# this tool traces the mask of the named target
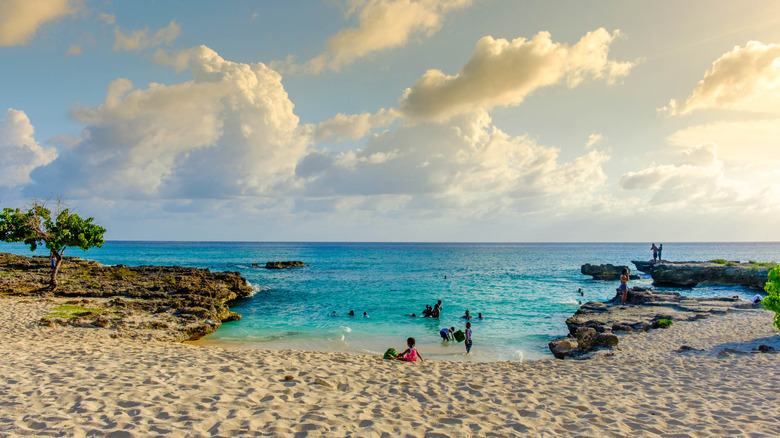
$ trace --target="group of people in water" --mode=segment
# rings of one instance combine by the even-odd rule
[[[439,318],[441,314],[442,306],[442,302],[440,299],[434,306],[426,305],[426,308],[422,311],[421,317]],[[408,316],[415,317],[418,315],[412,313]]]

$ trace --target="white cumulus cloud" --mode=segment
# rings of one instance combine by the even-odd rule
[[[15,46],[25,44],[42,25],[75,13],[81,8],[81,0],[0,0],[0,46]]]
[[[604,79],[609,83],[629,73],[634,64],[630,62],[619,62],[608,58],[610,45],[619,36],[619,31],[611,33],[602,28],[588,33],[572,46],[566,44],[553,42],[549,32],[540,32],[531,39],[518,38],[512,41],[486,36],[479,40],[472,58],[455,76],[448,75],[439,70],[429,70],[412,87],[407,89],[398,104],[407,119],[416,120],[445,119],[455,114],[471,111],[475,108],[489,110],[494,107],[517,105],[536,89],[564,82],[570,87],[575,87],[587,78]]]
[[[419,34],[429,36],[439,30],[445,14],[450,11],[466,7],[471,4],[471,0],[348,0],[347,18],[355,15],[358,20],[358,26],[343,29],[328,39],[326,50],[314,58],[301,65],[295,65],[290,57],[287,61],[272,63],[274,68],[291,72],[319,73],[326,69],[337,71],[357,59],[378,51],[401,47],[407,44],[411,36]]]
[[[720,108],[748,111],[780,113],[780,44],[763,44],[752,40],[743,47],[738,46],[723,55],[713,63],[712,68],[706,72],[703,79],[698,82],[691,95],[684,101],[672,99],[667,106],[658,110],[670,116],[685,115],[697,110]]]
[[[603,138],[603,134],[590,134],[587,142],[586,143],[586,148],[590,148],[591,147],[597,143]]]
[[[236,63],[225,60],[208,47],[202,46],[185,51],[182,55],[191,69],[193,80],[171,85],[151,83],[147,88],[135,89],[129,80],[119,79],[110,83],[104,103],[96,107],[77,107],[71,110],[72,117],[86,125],[79,142],[62,153],[58,159],[32,176],[42,187],[57,186],[63,194],[72,198],[94,196],[111,199],[160,197],[165,198],[227,198],[245,195],[262,195],[293,176],[295,164],[304,153],[308,139],[300,131],[299,120],[281,83],[281,76],[261,63],[251,64]]]
[[[3,158],[0,162],[0,186],[11,187],[23,185],[30,183],[29,173],[35,168],[48,164],[58,155],[54,148],[42,148],[34,138],[34,128],[25,112],[9,108],[6,112],[5,119],[0,119],[0,154]]]
[[[681,152],[682,160],[679,164],[664,164],[655,166],[636,172],[629,172],[622,176],[619,182],[620,188],[627,190],[644,190],[649,192],[650,196],[644,205],[646,210],[659,209],[666,210],[702,208],[706,211],[738,211],[742,213],[749,211],[764,212],[777,209],[776,196],[780,195],[780,185],[775,184],[763,185],[758,187],[743,179],[730,178],[723,162],[718,156],[717,147],[713,144],[703,144],[686,149]]]
[[[181,29],[174,19],[167,26],[150,35],[150,29],[133,30],[126,33],[121,30],[118,26],[114,28],[115,43],[113,47],[113,51],[130,51],[141,50],[150,47],[155,47],[164,44],[170,44],[181,34]]]
[[[338,153],[323,151],[312,152],[297,165],[296,174],[305,181],[304,194],[311,199],[320,199],[336,208],[357,208],[366,203],[372,206],[380,200],[385,209],[390,205],[416,210],[447,211],[455,215],[472,216],[495,214],[505,208],[515,211],[535,211],[556,204],[563,205],[602,185],[606,178],[600,165],[609,158],[601,152],[593,151],[568,163],[559,163],[557,149],[539,146],[526,137],[512,137],[493,126],[486,112],[479,111],[457,117],[446,123],[429,123],[403,127],[370,138],[364,149]]]
[[[772,118],[768,119],[735,121],[719,121],[687,127],[674,133],[667,138],[668,143],[676,147],[687,148],[690,144],[717,143],[718,156],[725,162],[734,165],[758,167],[763,166],[780,167],[780,119]]]
[[[314,134],[314,138],[317,142],[334,140],[338,141],[355,140],[362,138],[376,128],[387,126],[400,117],[400,113],[396,110],[392,108],[388,110],[383,108],[373,114],[366,112],[359,114],[350,115],[339,113],[332,118],[318,124],[315,129]]]

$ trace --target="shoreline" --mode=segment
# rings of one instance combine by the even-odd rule
[[[108,329],[37,325],[51,304],[34,297],[0,297],[0,346],[3,399],[0,403],[0,435],[83,435],[142,436],[170,433],[176,436],[232,436],[250,433],[286,436],[298,435],[393,436],[436,434],[440,436],[533,435],[592,436],[666,435],[687,436],[739,434],[770,436],[780,413],[775,389],[780,383],[780,375],[771,371],[780,363],[780,353],[751,353],[756,343],[780,348],[780,336],[771,324],[772,312],[750,309],[677,324],[667,329],[620,335],[620,350],[586,361],[545,359],[529,362],[473,362],[427,361],[416,364],[388,361],[373,356],[284,350],[240,350],[111,337]],[[704,351],[675,352],[682,344]]]

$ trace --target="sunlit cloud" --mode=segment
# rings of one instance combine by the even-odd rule
[[[743,47],[737,46],[731,51],[726,53],[714,62],[711,69],[706,72],[703,79],[698,82],[691,95],[685,101],[673,99],[664,107],[658,110],[669,116],[682,116],[698,110],[715,109],[729,109],[758,112],[770,112],[780,115],[780,44],[763,44],[752,40]]]
[[[679,130],[668,137],[667,141],[673,146],[685,148],[692,144],[713,143],[717,142],[718,156],[725,162],[736,165],[767,166],[779,166],[780,160],[780,119],[773,118],[761,120],[731,121],[712,122],[705,124],[692,126]]]
[[[354,115],[349,115],[340,113],[330,119],[320,123],[317,125],[314,133],[314,138],[316,142],[329,141],[359,140],[375,129],[387,126],[400,117],[400,113],[396,110],[392,109],[382,109],[373,114],[366,112]]]
[[[360,58],[375,52],[406,46],[413,35],[430,36],[439,30],[446,13],[469,6],[473,0],[348,0],[346,18],[357,16],[358,26],[343,29],[328,39],[325,51],[301,65],[295,64],[293,56],[284,61],[271,63],[272,67],[282,72],[318,74],[325,70],[336,71]]]
[[[479,108],[489,110],[497,106],[512,106],[520,104],[532,92],[543,87],[565,82],[571,89],[587,79],[604,79],[608,84],[628,74],[635,64],[631,62],[619,62],[608,58],[610,45],[620,34],[618,30],[611,34],[602,28],[586,34],[573,46],[552,41],[550,33],[541,31],[531,39],[518,38],[512,41],[485,36],[477,43],[476,50],[467,64],[454,76],[448,75],[439,70],[429,70],[412,87],[407,89],[399,102],[400,109],[408,120],[418,120],[445,119],[453,115]]]
[[[68,48],[66,52],[66,55],[73,56],[77,56],[82,54],[83,52],[82,46],[74,44],[71,44]]]
[[[34,128],[25,112],[9,108],[6,112],[5,119],[0,119],[0,154],[3,158],[0,162],[0,186],[11,187],[28,184],[30,180],[29,175],[33,169],[48,164],[58,156],[55,148],[44,148],[34,139]]]
[[[504,209],[515,211],[532,211],[555,204],[565,207],[566,200],[576,198],[601,186],[607,178],[600,165],[609,158],[597,150],[566,163],[559,163],[557,149],[540,146],[526,136],[512,137],[493,126],[490,117],[483,110],[454,118],[446,123],[429,123],[402,127],[370,138],[364,149],[335,153],[317,150],[302,159],[296,169],[296,175],[305,181],[304,195],[311,199],[322,199],[336,208],[343,208],[344,199],[351,199],[350,205],[360,205],[380,196],[384,203],[395,202],[397,208],[450,211],[454,215],[471,216],[495,214]]]
[[[181,29],[174,19],[167,26],[150,35],[149,29],[133,30],[126,33],[121,30],[117,25],[114,30],[115,42],[113,48],[114,51],[130,51],[141,50],[150,47],[155,47],[164,44],[170,45],[181,33]]]
[[[603,137],[603,135],[601,134],[590,134],[587,142],[586,143],[586,148],[590,148],[600,141]]]
[[[713,144],[703,144],[680,151],[683,159],[677,164],[662,164],[639,171],[624,173],[619,182],[620,188],[625,190],[644,191],[650,194],[643,207],[648,210],[658,209],[666,210],[701,208],[711,212],[736,211],[743,213],[750,211],[757,212],[778,211],[776,196],[780,195],[780,185],[769,184],[756,187],[747,181],[728,177],[727,170],[717,152],[717,147]]]
[[[96,107],[77,106],[71,110],[71,117],[86,125],[77,144],[62,152],[57,160],[33,174],[36,185],[32,190],[55,186],[65,195],[71,197],[106,197],[110,199],[179,198],[227,198],[246,195],[262,195],[293,176],[295,163],[304,154],[308,139],[302,133],[291,103],[281,83],[281,76],[261,63],[245,64],[226,61],[205,45],[184,52],[194,80],[171,85],[151,84],[146,89],[135,89],[128,79],[117,79],[109,85],[104,103]]]
[[[102,21],[107,24],[115,24],[116,20],[116,18],[114,14],[109,14],[104,12],[99,14],[98,19]]]
[[[82,8],[82,2],[77,0],[0,0],[0,46],[15,46],[22,45],[29,41],[40,27],[45,24],[76,13]]]

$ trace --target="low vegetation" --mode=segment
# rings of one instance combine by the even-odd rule
[[[726,259],[712,259],[714,260],[710,260],[710,262],[724,265],[729,266],[738,266],[738,262],[725,260]]]
[[[768,295],[761,301],[765,310],[771,311],[775,312],[774,323],[772,324],[780,330],[780,266],[775,266],[768,274],[768,280],[765,285],[764,289]]]
[[[71,319],[94,314],[101,314],[105,312],[101,309],[93,308],[89,308],[77,305],[61,305],[52,309],[46,316],[49,318],[56,318]]]
[[[126,267],[122,266],[111,272],[114,279],[121,280],[137,278],[138,274]]]
[[[779,263],[773,262],[756,262],[751,260],[749,263],[748,269],[753,270],[764,269],[768,269],[770,270],[775,268],[778,264]]]
[[[657,320],[656,325],[660,328],[667,328],[673,325],[673,321],[669,319],[662,319],[664,318]]]

